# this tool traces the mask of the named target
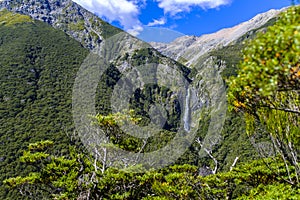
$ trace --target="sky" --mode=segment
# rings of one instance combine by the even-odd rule
[[[260,13],[265,12],[271,9],[279,9],[291,5],[291,0],[72,0],[88,10],[94,13],[104,20],[148,42],[150,41],[169,42],[180,36],[187,35],[193,35],[198,36],[215,32],[223,28],[228,28],[250,19]]]

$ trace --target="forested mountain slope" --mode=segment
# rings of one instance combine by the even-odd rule
[[[84,43],[77,42],[67,34],[60,30],[55,29],[44,22],[34,20],[30,16],[22,15],[2,9],[0,14],[1,46],[1,89],[0,93],[1,101],[1,157],[1,198],[17,198],[14,193],[5,189],[2,182],[5,178],[26,173],[30,168],[26,168],[18,160],[25,146],[32,142],[49,139],[57,141],[55,151],[57,155],[63,155],[68,153],[68,146],[70,142],[70,136],[75,132],[72,111],[72,91],[76,77],[80,67],[88,56],[90,52],[89,47]],[[147,44],[134,38],[124,32],[121,36],[117,36],[112,39],[123,39],[111,44],[117,49],[120,56],[115,57],[109,53],[104,55],[111,59],[107,69],[98,81],[104,84],[99,84],[96,93],[96,103],[97,113],[106,114],[111,112],[110,104],[113,87],[121,77],[121,72],[129,69],[134,70],[139,66],[151,64],[151,69],[155,74],[158,69],[158,65],[168,65],[170,69],[161,73],[166,73],[175,69],[181,76],[172,78],[172,81],[178,80],[174,88],[182,80],[188,79],[189,69],[173,60],[163,56]],[[150,118],[147,113],[154,101],[158,100],[170,106],[167,112],[167,120],[161,133],[150,139],[145,148],[150,151],[161,146],[157,141],[166,142],[173,138],[174,134],[171,130],[176,130],[180,127],[182,112],[179,103],[184,101],[185,90],[169,91],[168,87],[164,89],[151,82],[145,85],[143,89],[138,91],[132,96],[131,106],[142,119],[142,124],[147,124]],[[147,67],[138,73],[145,78],[148,72]],[[102,32],[116,29],[108,25]],[[136,141],[133,148],[137,148],[141,141]],[[113,142],[118,143],[123,142],[118,140]],[[118,30],[110,33],[117,34]],[[111,39],[108,43],[115,41]],[[99,29],[104,28],[99,25]]]
[[[138,127],[147,127],[152,120],[161,125],[158,133],[152,135],[153,128],[145,129],[151,137],[145,139],[126,134],[119,128],[114,129],[115,132],[110,142],[124,150],[136,153],[152,152],[163,147],[175,138],[178,133],[182,135],[195,134],[192,143],[184,154],[179,156],[176,164],[193,164],[198,174],[211,174],[216,165],[212,157],[217,159],[217,171],[228,171],[236,159],[240,162],[245,162],[259,157],[256,150],[261,148],[271,155],[270,145],[262,135],[254,135],[249,139],[245,132],[244,118],[237,113],[227,112],[226,88],[225,80],[231,75],[235,75],[238,62],[242,59],[241,52],[244,41],[255,36],[257,32],[265,31],[268,26],[274,23],[279,11],[273,11],[255,18],[254,23],[246,23],[247,29],[237,33],[236,37],[221,42],[204,44],[197,42],[186,49],[180,42],[169,48],[167,53],[160,47],[162,54],[149,45],[118,29],[111,26],[71,1],[67,0],[21,1],[9,1],[3,0],[0,4],[0,27],[0,74],[1,78],[0,103],[0,140],[2,144],[0,148],[0,198],[17,199],[16,193],[3,187],[2,179],[24,174],[33,169],[20,163],[18,158],[29,143],[48,139],[55,142],[54,151],[55,155],[65,155],[69,153],[70,136],[76,134],[72,110],[74,106],[74,86],[81,68],[90,62],[89,58],[102,52],[99,58],[107,68],[99,75],[95,94],[90,93],[89,88],[83,88],[85,93],[95,100],[95,112],[86,112],[85,105],[74,113],[82,112],[85,116],[97,114],[110,117],[114,105],[123,103],[122,98],[114,98],[128,95],[129,108],[134,110],[134,115],[139,118]],[[176,61],[163,55],[179,55]],[[164,109],[162,119],[154,117]],[[199,51],[206,45],[210,45],[205,52]],[[77,147],[83,145],[77,137]],[[177,49],[185,49],[178,53]],[[88,78],[80,81],[88,82]],[[117,96],[113,91],[118,91]],[[216,48],[213,44],[219,44]]]
[[[72,88],[77,71],[86,56],[88,52],[81,44],[68,36],[64,32],[56,30],[47,24],[39,21],[34,21],[29,17],[4,11],[0,11],[0,58],[0,72],[1,76],[0,105],[1,118],[0,119],[0,136],[1,138],[0,157],[1,180],[14,174],[21,174],[26,171],[22,165],[18,164],[17,159],[22,153],[21,149],[27,146],[31,142],[47,139],[51,139],[59,142],[56,147],[57,151],[61,151],[67,147],[69,140],[67,136],[74,128],[71,111],[72,105]],[[5,199],[5,192],[1,181],[1,199]]]

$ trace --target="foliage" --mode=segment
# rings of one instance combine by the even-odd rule
[[[70,30],[79,31],[83,31],[85,28],[84,20],[81,20],[75,23],[72,23],[68,24]]]
[[[244,52],[244,62],[241,63],[240,72],[237,78],[233,78],[230,82],[230,86],[232,89],[229,97],[230,97],[233,102],[236,97],[236,104],[241,104],[240,107],[243,107],[243,103],[250,107],[258,106],[268,104],[274,96],[275,91],[288,90],[298,90],[299,73],[300,35],[298,21],[299,23],[299,7],[293,7],[284,13],[274,26],[269,27],[267,32],[259,34],[258,38],[250,42]],[[237,98],[238,93],[244,94]]]
[[[284,163],[280,159],[274,158],[268,158],[270,159],[258,160],[254,161],[246,164],[240,165],[235,168],[231,171],[208,176],[200,179],[202,181],[201,194],[203,199],[234,199],[239,198],[243,196],[247,198],[248,194],[262,185],[281,184],[285,186],[289,185],[283,180],[278,178],[280,174],[281,175],[285,175],[286,171]],[[258,191],[257,194],[262,195]],[[268,165],[265,164],[268,163]]]
[[[225,61],[226,64],[226,68],[222,71],[222,75],[224,78],[228,78],[230,76],[236,76],[237,66],[240,61],[242,57],[242,55],[241,51],[243,47],[243,46],[242,42],[236,44],[227,46],[220,49],[215,50],[209,53],[211,56],[215,56],[218,60],[222,60]]]
[[[3,179],[17,175],[21,176],[31,170],[31,167],[27,167],[16,159],[22,154],[22,150],[30,143],[42,140],[52,139],[59,142],[54,147],[54,151],[58,151],[62,154],[67,154],[69,141],[67,134],[72,134],[74,129],[71,110],[72,106],[72,89],[77,71],[86,56],[88,51],[82,47],[80,43],[70,38],[63,32],[56,30],[44,23],[37,21],[22,23],[17,23],[7,26],[0,26],[0,125],[0,142],[0,199],[16,199],[20,198],[3,187],[2,182]],[[7,13],[8,16],[12,15],[17,16],[18,14]]]
[[[140,145],[141,145],[141,141],[137,138],[133,137],[131,137],[122,132],[122,130],[118,127],[127,124],[136,124],[142,119],[137,117],[136,117],[134,113],[134,110],[130,110],[128,111],[123,111],[121,114],[120,112],[112,114],[105,115],[97,114],[94,118],[95,120],[94,125],[98,126],[104,131],[106,139],[107,139],[106,143],[112,143],[123,149],[130,151],[136,151],[138,150]]]
[[[87,192],[89,187],[91,187],[89,180],[90,179],[89,175],[92,175],[92,166],[88,159],[84,158],[83,154],[77,152],[74,148],[70,146],[70,153],[68,157],[62,156],[55,156],[50,153],[53,148],[53,141],[42,141],[36,143],[30,144],[27,151],[24,152],[20,159],[22,162],[33,167],[33,171],[24,177],[18,176],[14,178],[5,179],[4,184],[5,184],[12,188],[21,188],[19,189],[23,196],[34,198],[40,198],[51,197],[55,199],[74,199],[82,193]]]
[[[24,23],[27,22],[31,22],[33,21],[29,16],[23,15],[18,14],[10,12],[5,9],[1,11],[0,12],[0,26],[12,26],[18,24]]]
[[[115,27],[110,25],[110,24],[101,20],[100,22],[102,27],[103,27],[102,30],[102,35],[104,39],[106,39],[115,35],[116,34],[120,33],[121,31],[121,29]]]
[[[299,99],[300,95],[299,91],[300,75],[300,28],[299,24],[300,18],[300,6],[293,6],[281,14],[277,22],[264,33],[260,33],[257,37],[249,43],[244,51],[244,58],[239,67],[239,72],[237,77],[232,77],[229,82],[229,88],[228,99],[232,105],[231,109],[244,111],[246,118],[246,128],[249,134],[257,133],[261,133],[269,136],[276,150],[276,152],[280,154],[287,165],[291,164],[295,167],[296,175],[300,176],[300,169],[298,159],[300,139],[299,135],[300,129],[300,103]],[[295,184],[289,176],[290,183]],[[296,183],[299,183],[298,178]]]
[[[257,188],[250,190],[249,194],[243,196],[238,198],[239,200],[246,199],[267,200],[280,199],[286,199],[295,200],[299,199],[300,191],[298,188],[294,188],[290,185],[277,183],[276,184],[270,185],[264,185],[262,184],[257,187]]]
[[[33,170],[23,177],[19,176],[5,180],[4,183],[12,189],[17,189],[23,193],[24,197],[29,197],[36,194],[35,198],[41,198],[39,194],[47,195],[48,198],[57,199],[151,199],[248,199],[248,197],[258,199],[268,198],[270,199],[275,197],[282,198],[284,195],[290,199],[294,199],[299,193],[299,189],[294,189],[282,179],[278,178],[278,174],[283,175],[287,172],[283,161],[277,157],[261,160],[253,161],[252,163],[242,164],[236,167],[231,171],[203,177],[198,175],[198,167],[190,165],[174,165],[155,171],[150,171],[143,173],[132,173],[112,168],[107,168],[103,173],[95,168],[93,158],[78,152],[77,150],[71,147],[70,153],[66,156],[55,156],[51,153],[54,142],[50,141],[42,141],[30,145],[21,158],[27,165],[33,165]],[[287,193],[281,194],[286,189]],[[268,162],[268,166],[264,164]]]
[[[0,26],[0,64],[1,68],[0,113],[0,137],[1,141],[0,158],[1,180],[6,179],[5,184],[11,188],[1,187],[1,198],[19,199],[15,192],[22,191],[28,197],[43,199],[46,194],[46,198],[67,199],[83,198],[96,199],[209,199],[244,198],[248,195],[253,198],[274,197],[280,198],[278,191],[288,190],[291,198],[300,192],[289,184],[297,181],[296,167],[277,158],[270,161],[269,167],[264,166],[265,160],[242,165],[231,171],[203,177],[198,176],[199,167],[211,166],[209,158],[199,158],[199,145],[195,142],[176,164],[157,171],[152,171],[142,174],[128,173],[105,166],[98,160],[82,153],[85,151],[68,146],[69,141],[64,133],[73,133],[73,123],[71,117],[71,91],[78,68],[88,52],[77,42],[66,36],[63,32],[57,31],[40,22],[32,21],[23,21],[15,15],[7,13],[12,19],[10,26]],[[258,128],[265,131],[274,130],[281,140],[288,133],[290,137],[282,143],[288,145],[287,141],[293,141],[293,148],[299,147],[298,115],[269,107],[258,107],[256,114],[261,117],[257,120],[249,111],[245,124],[238,114],[230,113],[226,120],[222,135],[225,141],[212,152],[220,162],[221,170],[228,170],[236,156],[241,156],[240,161],[247,161],[256,156],[244,132],[244,126]],[[101,78],[97,91],[96,107],[99,114],[96,118],[98,126],[102,127],[115,145],[127,150],[137,152],[149,152],[161,148],[173,138],[179,121],[181,112],[175,99],[173,103],[174,113],[169,113],[166,129],[150,138],[142,149],[142,141],[122,133],[117,125],[125,119],[120,113],[112,114],[109,105],[111,94],[122,73],[112,64]],[[247,80],[255,85],[261,84],[267,88],[250,93],[251,104],[244,108],[245,102],[237,101],[238,109],[247,111],[260,105],[261,101],[267,105],[273,97],[276,106],[286,105],[299,107],[299,91],[278,91],[287,85],[292,88],[299,87],[298,72],[291,65],[288,78],[279,79],[277,87],[271,89],[268,94],[268,81],[261,79],[254,81],[250,77],[271,76],[277,73],[284,78],[282,71],[285,65],[279,65],[280,69],[256,74],[253,71],[238,84],[230,87],[239,90],[230,94],[247,91]],[[147,84],[143,90],[135,91],[130,103],[136,114],[140,114],[145,119],[135,121],[140,125],[147,125],[147,108],[154,102],[165,103],[172,95],[170,89]],[[147,48],[133,52],[132,57],[124,59],[134,65],[139,65],[151,62],[162,62],[162,56]],[[237,44],[211,54],[235,67],[239,59],[238,51],[242,48]],[[201,117],[198,137],[205,137],[210,119],[209,115]],[[103,24],[103,35],[109,37],[117,31],[107,24]],[[285,31],[284,26],[289,23],[279,21],[275,24],[278,35]],[[299,66],[295,59],[300,55],[296,45],[296,57],[290,56],[284,57],[284,62],[292,60]],[[21,150],[30,143],[51,138],[58,142],[45,141],[31,144],[25,152]],[[178,66],[186,77],[190,76],[190,70],[184,66]],[[288,16],[295,25],[288,28],[294,29],[298,15]],[[283,45],[290,40],[283,35],[278,45]],[[234,69],[223,73],[225,77],[236,73]],[[268,51],[264,56],[273,59],[272,54]],[[296,39],[299,31],[296,26],[297,31],[293,32]],[[262,52],[258,47],[254,52]],[[266,62],[261,65],[272,66]],[[20,162],[15,159],[21,156]],[[104,166],[104,171],[98,170]],[[182,165],[188,163],[193,165]]]
[[[67,135],[72,135],[74,128],[71,111],[72,107],[72,89],[78,69],[89,52],[78,42],[67,36],[64,32],[54,29],[50,26],[41,22],[32,20],[21,23],[20,19],[30,19],[30,17],[3,11],[5,17],[10,16],[16,23],[6,26],[0,26],[0,77],[1,81],[0,98],[0,139],[1,143],[0,152],[0,199],[10,198],[15,199],[19,198],[15,193],[2,187],[2,180],[17,175],[22,176],[32,169],[30,166],[26,166],[16,159],[23,154],[21,149],[26,147],[29,143],[44,140],[51,139],[59,142],[53,147],[55,152],[58,152],[63,155],[67,153],[69,140]],[[114,86],[121,76],[117,68],[112,65],[101,78],[97,89],[96,108],[99,113],[107,116],[111,111],[110,106],[110,99]],[[152,139],[147,148],[150,151],[159,147],[161,141],[168,142],[174,133],[167,131],[162,131],[157,137]],[[143,102],[148,105],[150,104],[150,99],[158,98],[158,96],[166,97],[170,96],[164,88],[160,88],[161,93],[155,94],[156,90],[151,86],[142,91],[147,99]],[[140,151],[136,149],[142,145],[138,139],[125,137],[127,139],[114,141],[124,148],[129,148],[134,151]],[[151,59],[153,53],[153,61],[157,61],[159,55],[154,55],[152,50],[145,50],[145,60]],[[170,113],[170,130],[173,126],[172,121],[174,122],[178,117],[179,113]],[[108,34],[113,34],[114,29],[105,28]],[[111,27],[107,24],[103,24],[104,27]],[[139,58],[138,53],[143,53],[143,51],[135,54]]]

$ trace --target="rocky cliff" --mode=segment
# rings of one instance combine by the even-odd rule
[[[55,28],[59,29],[65,32],[69,35],[74,38],[78,41],[82,43],[82,45],[90,49],[94,49],[98,45],[100,44],[103,39],[109,36],[121,31],[118,29],[109,25],[105,22],[95,15],[91,13],[77,4],[70,0],[48,0],[34,1],[35,0],[18,1],[4,0],[0,2],[0,8],[2,9],[6,8],[7,10],[27,15],[30,15],[33,19],[40,20],[47,23],[51,25]]]
[[[221,149],[226,142],[226,137],[228,118],[226,117],[231,114],[227,113],[226,96],[226,87],[224,79],[231,75],[235,75],[236,67],[242,57],[241,52],[245,41],[254,37],[258,32],[265,31],[267,27],[275,22],[277,15],[285,9],[279,10],[271,10],[265,13],[262,13],[245,22],[230,28],[223,29],[215,33],[203,35],[199,37],[193,36],[183,36],[168,44],[162,43],[151,43],[151,45],[163,54],[174,59],[190,68],[192,72],[190,76],[192,80],[189,87],[191,94],[190,100],[191,112],[192,117],[201,110],[210,110],[208,123],[208,128],[204,129],[205,133],[200,132],[204,130],[199,131],[201,136],[203,133],[205,136],[201,138],[203,147],[199,153],[200,157],[206,155],[205,149],[209,151],[213,151],[214,147],[218,146],[217,154],[222,155]],[[227,155],[224,159],[233,162],[234,156],[238,156],[238,152]],[[230,134],[241,139],[242,130],[230,132]],[[230,121],[235,121],[235,119],[230,119]]]

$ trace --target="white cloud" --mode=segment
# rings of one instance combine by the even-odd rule
[[[169,13],[172,15],[174,15],[181,12],[189,12],[191,7],[193,6],[197,6],[202,8],[203,9],[207,9],[216,8],[222,5],[226,5],[231,3],[232,0],[154,0],[158,2],[159,2],[159,7],[163,9],[165,13]]]
[[[159,19],[154,19],[153,22],[148,23],[147,26],[151,26],[162,25],[166,24],[167,21],[166,18],[163,17]]]
[[[139,19],[141,9],[145,8],[147,4],[147,0],[72,0],[79,4],[88,10],[96,14],[100,17],[110,22],[119,22],[123,29],[131,34],[136,36],[143,31],[143,26]],[[216,8],[222,5],[230,4],[232,0],[152,0],[157,2],[159,7],[164,10],[165,14],[170,14],[173,18],[177,13],[186,12],[190,12],[191,8],[196,6],[205,9]],[[160,19],[156,19],[151,22],[147,24],[147,26],[164,25],[167,23],[167,19],[168,15]]]
[[[143,30],[143,27],[141,25],[137,25],[135,26],[134,26],[130,29],[127,30],[127,32],[134,36],[136,36],[140,34]]]
[[[138,17],[140,13],[140,7],[145,6],[146,4],[146,0],[72,0],[75,2],[79,4],[88,10],[109,21],[110,22],[117,21],[122,25],[124,29],[132,34],[136,35],[137,34],[141,31],[143,30],[142,25],[138,18]]]

